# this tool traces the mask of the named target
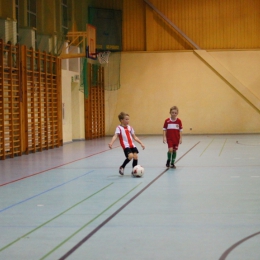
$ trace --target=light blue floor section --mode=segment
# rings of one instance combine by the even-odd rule
[[[112,150],[108,149],[109,138],[71,143],[59,148],[26,156],[0,161],[1,172],[0,177],[0,260],[66,259],[79,260],[133,260],[158,260],[260,260],[260,135],[185,135],[177,153],[176,169],[166,170],[165,165],[168,147],[162,143],[162,136],[144,136],[140,137],[147,148],[143,151],[139,145],[139,163],[146,169],[143,178],[132,178],[131,173],[131,162],[127,165],[124,176],[118,175],[118,169],[124,159],[123,150],[116,141]]]

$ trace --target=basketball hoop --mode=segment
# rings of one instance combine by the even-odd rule
[[[109,51],[105,51],[103,52],[99,52],[97,55],[98,60],[100,64],[104,64],[109,62],[109,57],[111,52]]]

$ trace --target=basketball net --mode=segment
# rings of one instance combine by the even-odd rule
[[[109,62],[109,57],[111,52],[109,51],[105,51],[103,52],[99,52],[97,55],[98,60],[100,64],[104,64]]]

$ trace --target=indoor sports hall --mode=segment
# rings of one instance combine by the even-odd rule
[[[260,260],[260,223],[260,90],[259,86],[260,48],[260,2],[255,0],[181,0],[0,0],[0,235],[0,260],[40,260],[44,259],[101,260]],[[118,137],[110,148],[115,132],[126,126],[135,129],[131,134],[138,151],[138,164],[145,169],[142,177],[132,176],[132,161],[127,164],[122,175],[122,164],[126,159],[121,140],[123,134],[118,131]],[[178,141],[174,168],[167,166],[169,139],[164,140],[164,122],[174,122],[174,133],[180,133],[170,109],[177,105],[177,121],[182,123],[182,142]],[[119,119],[122,112],[127,113],[127,118]]]
[[[65,144],[61,148],[16,158],[12,160],[1,161],[1,206],[0,213],[1,218],[0,259],[119,259],[207,259],[230,260],[259,259],[260,251],[259,245],[260,231],[259,215],[260,179],[259,163],[260,155],[259,133],[254,135],[200,135],[184,136],[183,141],[179,148],[175,170],[165,168],[166,148],[161,136],[139,136],[147,148],[139,152],[139,163],[144,166],[145,172],[142,178],[133,178],[131,174],[131,164],[126,167],[124,176],[119,175],[118,168],[124,157],[117,139],[112,150],[107,147],[111,138],[106,137],[94,140]]]

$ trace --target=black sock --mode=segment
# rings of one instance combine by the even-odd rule
[[[133,159],[132,167],[134,168],[138,163],[138,160],[137,159]]]
[[[127,157],[121,167],[124,168],[125,168],[125,167],[130,161]]]

